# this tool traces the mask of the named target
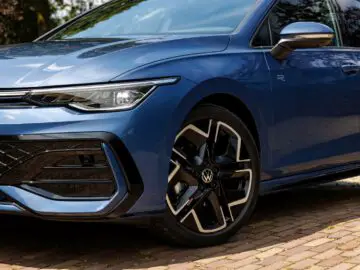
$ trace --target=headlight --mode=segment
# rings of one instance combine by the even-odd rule
[[[85,111],[112,111],[129,109],[133,108],[146,98],[147,96],[159,86],[176,83],[178,79],[176,78],[168,78],[164,79],[137,82],[108,84],[100,85],[84,86],[66,87],[60,88],[40,89],[25,91],[0,93],[1,97],[21,96],[23,100],[41,106],[67,106]]]

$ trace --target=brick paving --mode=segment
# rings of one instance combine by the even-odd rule
[[[317,187],[284,192],[266,196],[261,198],[250,224],[241,230],[230,242],[220,246],[198,249],[187,249],[170,247],[157,240],[155,236],[151,236],[147,231],[113,224],[84,224],[48,222],[24,218],[2,216],[0,224],[0,269],[106,269],[243,269],[247,270],[264,269],[340,269],[360,269],[360,179],[351,179]]]

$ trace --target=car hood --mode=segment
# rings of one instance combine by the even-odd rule
[[[144,65],[171,58],[195,54],[217,52],[226,49],[229,40],[229,36],[209,36],[205,37],[169,37],[135,38],[119,40],[81,40],[36,42],[0,47],[0,89],[19,88],[26,88],[82,84],[107,82],[120,75]]]

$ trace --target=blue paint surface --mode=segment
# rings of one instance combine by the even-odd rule
[[[316,176],[322,171],[330,173],[344,166],[349,169],[358,167],[360,147],[359,119],[360,111],[360,76],[344,74],[341,67],[349,63],[359,63],[359,54],[339,47],[295,50],[285,61],[278,61],[271,56],[269,48],[251,48],[251,40],[263,18],[272,5],[272,1],[259,1],[256,6],[231,34],[224,34],[136,36],[126,40],[105,41],[97,40],[50,41],[42,40],[31,43],[0,47],[0,91],[22,89],[93,84],[98,83],[123,82],[166,77],[180,77],[179,83],[159,87],[139,106],[131,110],[107,113],[84,113],[64,108],[0,109],[0,135],[28,135],[95,132],[106,132],[114,134],[125,146],[135,163],[144,184],[144,192],[126,214],[136,214],[164,209],[170,155],[175,136],[187,115],[199,102],[213,95],[223,94],[244,104],[255,122],[261,154],[261,180],[264,191],[302,180],[304,174],[308,177]],[[70,203],[53,202],[17,188],[1,186],[0,191],[18,200],[20,204],[41,215],[49,213],[92,213],[102,211],[110,202],[84,202],[75,206]],[[19,212],[22,208],[7,205],[1,206],[0,210]],[[119,180],[121,196],[126,196],[124,181]],[[115,169],[121,179],[121,170]],[[291,29],[292,33],[300,29]]]

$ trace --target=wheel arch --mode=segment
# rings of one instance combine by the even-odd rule
[[[167,136],[167,145],[169,145],[167,157],[170,157],[172,147],[176,135],[190,112],[200,105],[208,103],[223,107],[233,113],[242,120],[249,130],[255,141],[261,161],[268,159],[268,139],[267,128],[272,114],[268,112],[268,106],[262,106],[263,102],[268,102],[264,94],[268,92],[267,89],[255,88],[245,83],[225,77],[217,77],[197,83],[190,81],[193,85],[186,92],[181,94],[181,100],[176,106],[172,115],[172,120],[169,127],[169,136]]]
[[[261,151],[261,147],[259,133],[255,120],[251,112],[245,104],[238,98],[230,94],[219,93],[217,94],[213,94],[209,96],[203,98],[195,107],[199,106],[203,104],[207,104],[210,103],[227,109],[233,113],[242,120],[249,130],[252,135],[254,139],[260,155]]]

